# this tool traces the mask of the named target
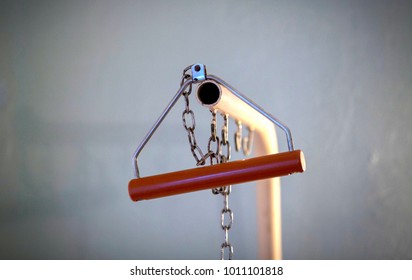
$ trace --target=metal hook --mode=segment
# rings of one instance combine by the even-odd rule
[[[248,136],[243,138],[243,152],[245,156],[248,156],[251,152],[253,144],[254,136],[254,130],[248,127]]]

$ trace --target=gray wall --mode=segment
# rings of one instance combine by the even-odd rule
[[[178,88],[183,67],[198,62],[206,64],[209,73],[220,76],[288,125],[293,133],[296,147],[305,151],[308,167],[306,173],[282,178],[284,254],[285,259],[412,259],[412,174],[412,22],[410,1],[91,1],[1,1],[0,13],[0,259],[19,259],[217,259],[223,235],[218,223],[222,200],[207,191],[132,204],[128,196],[127,185],[133,175],[131,156],[134,150]],[[183,102],[179,103],[141,155],[142,174],[147,175],[182,169],[194,166],[181,121]],[[236,219],[230,237],[235,247],[235,259],[256,259],[256,198],[253,184],[235,187],[230,201]],[[198,115],[198,136],[204,146],[209,132],[209,114],[192,102]],[[280,149],[286,150],[284,138],[280,136]]]

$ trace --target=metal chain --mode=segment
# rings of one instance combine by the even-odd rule
[[[188,90],[182,93],[185,100],[185,108],[182,114],[183,125],[188,135],[188,139],[193,157],[195,158],[197,166],[204,165],[208,155],[205,156],[198,144],[196,138],[195,133],[196,125],[195,116],[192,110],[190,109],[189,96],[192,90],[192,85],[190,85]],[[182,86],[187,79],[191,79],[190,75],[186,74],[187,69],[185,69],[182,77],[181,84]]]
[[[228,140],[228,128],[229,116],[226,114],[223,115],[224,123],[222,127],[221,136],[221,141],[217,135],[217,128],[216,111],[211,111],[212,115],[211,128],[211,136],[209,140],[208,149],[208,153],[210,156],[210,165],[225,163],[230,160],[231,154],[230,144]],[[224,260],[227,254],[230,261],[233,257],[233,247],[229,241],[229,230],[231,229],[233,222],[233,211],[229,207],[229,196],[231,192],[231,185],[221,187],[212,189],[212,194],[219,194],[223,195],[224,199],[224,206],[221,212],[221,227],[225,234],[224,241],[221,245],[221,259]],[[212,142],[216,142],[216,148],[214,151],[211,147]],[[227,251],[229,253],[224,253]]]
[[[211,126],[211,136],[209,140],[208,149],[208,154],[210,154],[210,165],[218,164],[221,163],[220,157],[219,157],[221,153],[221,142],[219,138],[218,136],[217,138],[217,123],[216,114],[217,116],[216,110],[211,110],[212,117]],[[218,194],[224,189],[221,187],[217,188],[213,188],[212,191],[213,194]],[[211,143],[212,141],[217,142],[217,148],[214,152],[211,148]]]
[[[225,260],[225,251],[228,251],[228,258],[230,261],[233,257],[233,247],[229,241],[229,230],[231,229],[233,222],[233,216],[234,218],[233,212],[229,207],[229,196],[231,192],[232,186],[228,185],[229,186],[222,187],[219,192],[224,198],[224,206],[221,212],[221,226],[225,234],[225,238],[223,243],[221,245],[221,260]],[[224,163],[230,160],[231,154],[230,144],[228,140],[228,121],[229,117],[226,113],[225,115],[223,115],[224,122],[221,133],[222,137],[221,146],[220,153],[221,151],[220,158],[220,163]],[[226,154],[223,152],[226,145]]]
[[[221,260],[225,260],[225,251],[229,250],[228,251],[228,259],[232,261],[233,255],[233,251],[234,253],[233,247],[229,241],[229,230],[231,229],[233,221],[233,212],[229,207],[229,196],[231,192],[231,185],[225,187],[223,192],[221,193],[224,197],[224,208],[222,209],[221,216],[221,226],[225,234],[225,237],[224,241],[221,245]]]
[[[249,133],[248,136],[242,138],[242,123],[239,121],[237,121],[237,129],[235,133],[235,148],[238,152],[241,148],[242,150],[244,155],[246,156],[250,155],[252,149],[254,138],[254,130],[250,128],[248,128]]]
[[[190,109],[189,96],[192,90],[192,85],[183,94],[185,101],[185,108],[182,114],[183,125],[187,133],[191,151],[197,166],[204,165],[207,159],[210,158],[210,165],[225,163],[231,159],[231,148],[228,135],[229,115],[223,114],[223,124],[221,132],[221,139],[217,135],[217,110],[211,110],[212,117],[211,126],[211,135],[209,139],[206,154],[203,153],[197,142],[195,134],[196,124],[195,116],[192,110]],[[226,255],[230,261],[233,257],[233,247],[229,241],[229,231],[232,226],[234,217],[233,212],[229,207],[229,196],[233,187],[229,185],[212,189],[212,194],[221,194],[224,199],[224,206],[221,212],[221,227],[224,232],[224,241],[221,245],[221,259],[224,260]],[[249,136],[242,138],[242,126],[241,122],[237,122],[237,130],[235,133],[235,143],[236,151],[242,150],[245,155],[249,155],[253,139],[253,130],[249,130]],[[185,72],[189,69],[184,69],[181,84],[182,86],[187,80],[193,78]]]
[[[242,145],[242,123],[239,121],[237,121],[237,129],[235,133],[235,147],[236,151],[239,151],[241,149]]]

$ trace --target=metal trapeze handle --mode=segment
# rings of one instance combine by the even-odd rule
[[[256,180],[285,175],[297,172],[303,172],[305,169],[305,160],[302,152],[298,150],[294,151],[292,136],[289,128],[270,114],[266,112],[259,106],[217,76],[207,75],[205,66],[202,64],[194,64],[185,68],[184,73],[190,69],[191,71],[191,77],[183,83],[175,95],[137,148],[133,156],[133,162],[136,179],[131,180],[129,184],[129,193],[133,201],[155,198],[203,189]],[[237,98],[256,111],[285,132],[288,146],[289,152],[266,156],[264,161],[261,157],[251,159],[192,169],[140,178],[138,163],[138,157],[141,152],[169,112],[173,107],[186,89],[194,84],[195,83],[206,83],[211,82],[223,87]],[[268,172],[259,172],[257,168],[268,169]],[[239,172],[248,173],[246,176],[239,176]],[[199,186],[193,188],[194,185]]]

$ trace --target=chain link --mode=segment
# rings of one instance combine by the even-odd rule
[[[185,103],[185,108],[182,114],[182,119],[184,128],[187,132],[188,138],[188,143],[189,141],[191,151],[193,156],[196,161],[196,166],[200,166],[205,164],[206,160],[210,155],[209,154],[205,155],[204,154],[201,149],[197,143],[195,132],[196,126],[196,122],[194,112],[190,108],[189,96],[190,96],[192,89],[192,85],[190,85],[187,91],[183,92]],[[185,73],[190,69],[186,68],[183,72],[182,80],[181,81],[181,86],[187,81],[185,80],[191,79],[191,75]]]
[[[224,206],[221,212],[221,227],[224,232],[224,241],[221,245],[221,260],[224,260],[227,254],[230,261],[233,257],[233,247],[229,241],[229,230],[231,229],[233,222],[233,218],[234,216],[232,211],[229,207],[229,196],[231,192],[231,185],[228,185],[212,190],[214,194],[219,194],[223,195],[224,199]],[[225,163],[230,160],[231,157],[230,144],[228,140],[228,133],[229,117],[227,113],[223,115],[223,121],[224,121],[221,132],[221,138],[219,156],[219,163]],[[222,148],[226,146],[226,154],[223,153],[224,148]],[[226,250],[228,253],[226,254]]]
[[[191,151],[193,156],[196,161],[197,166],[204,165],[207,159],[210,158],[210,165],[220,164],[225,163],[231,159],[231,147],[228,136],[229,132],[229,114],[223,114],[223,125],[221,131],[221,139],[217,135],[217,110],[211,110],[212,117],[211,124],[211,135],[208,142],[206,155],[203,153],[197,142],[195,134],[196,124],[195,115],[190,108],[189,97],[192,90],[192,85],[183,94],[185,101],[185,108],[182,114],[182,118],[183,126],[187,133]],[[221,227],[224,232],[224,241],[221,245],[221,259],[224,260],[226,255],[230,261],[233,257],[234,250],[233,247],[229,241],[229,231],[232,227],[234,216],[233,212],[229,206],[229,196],[233,187],[229,185],[212,189],[212,193],[216,195],[220,193],[223,197],[224,205],[220,216]],[[243,148],[244,155],[250,152],[251,142],[251,133],[246,137],[242,138],[242,126],[239,121],[235,136],[236,152]],[[186,73],[188,68],[183,71],[181,85],[192,77]]]
[[[225,251],[228,250],[228,258],[230,261],[233,257],[233,247],[229,241],[229,230],[231,229],[233,222],[233,213],[231,209],[229,207],[229,195],[231,191],[231,186],[226,186],[228,187],[225,187],[223,192],[224,198],[224,207],[221,212],[221,226],[225,234],[225,239],[223,243],[221,245],[221,260],[225,260]]]
[[[242,123],[239,121],[237,121],[237,129],[235,133],[235,150],[238,151],[241,149],[242,145]]]
[[[211,128],[211,139],[212,137],[213,141],[215,141],[217,137],[217,123],[216,114],[217,116],[216,110],[211,110],[212,115]]]
[[[249,132],[247,137],[242,137],[242,123],[239,121],[237,121],[237,131],[236,129],[234,140],[235,138],[235,147],[236,151],[240,151],[242,149],[244,155],[247,156],[251,154],[254,138],[254,130],[249,128],[248,129]]]

